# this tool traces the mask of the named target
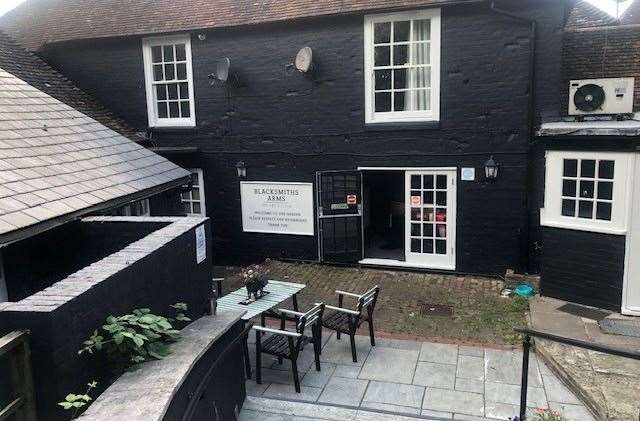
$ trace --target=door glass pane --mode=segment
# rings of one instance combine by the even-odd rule
[[[573,159],[564,159],[564,168],[563,175],[566,177],[576,177],[577,175],[577,160]]]
[[[423,194],[423,204],[433,204],[434,194],[434,192],[432,191],[424,191]],[[446,204],[446,199],[445,201],[445,206]],[[440,192],[437,193],[440,194]]]
[[[421,230],[421,225],[419,224],[411,224],[411,235],[414,236],[420,236],[422,235]]]
[[[597,207],[596,218],[600,220],[606,220],[611,221],[612,205],[611,203],[602,202],[598,202]]]
[[[436,237],[441,238],[446,238],[447,236],[447,228],[446,224],[437,224],[436,227]]]
[[[579,201],[579,204],[578,217],[582,218],[591,219],[593,216],[593,202],[591,201]]]
[[[413,239],[412,237],[411,242],[411,252],[416,253],[420,253],[421,251],[421,240],[419,239]]]
[[[426,175],[423,177],[424,181],[424,189],[433,189],[434,187],[434,176],[432,175]]]
[[[563,199],[562,202],[562,216],[567,216],[574,217],[575,213],[576,201],[574,200]]]
[[[424,208],[424,220],[427,221],[435,221],[435,214],[434,209],[430,208],[426,208],[425,210]]]
[[[434,243],[433,239],[424,239],[423,242],[423,251],[421,252],[428,254],[433,254],[433,251]]]
[[[602,181],[598,182],[598,199],[612,200],[613,187],[613,183],[611,182],[605,182]]]
[[[595,160],[582,160],[581,163],[581,167],[580,176],[586,178],[594,178],[595,176]]]
[[[598,177],[602,179],[613,179],[614,177],[614,161],[608,160],[604,160],[599,162],[599,170]]]
[[[580,181],[580,197],[587,198],[593,198],[594,196],[594,181]]]
[[[436,254],[446,254],[446,240],[436,240]]]
[[[446,189],[447,185],[447,176],[445,175],[437,175],[437,188],[440,189]]]
[[[434,235],[434,225],[432,224],[423,224],[423,236],[426,237],[433,237]]]
[[[422,212],[421,208],[412,208],[411,211],[411,220],[414,221],[421,221]]]
[[[420,176],[416,175],[412,175],[411,178],[411,188],[414,189],[421,189]]]
[[[445,191],[440,192],[439,190],[436,195],[436,204],[440,206],[446,206],[447,204],[447,192]]]

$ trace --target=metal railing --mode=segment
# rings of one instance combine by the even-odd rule
[[[28,421],[36,421],[35,395],[33,381],[31,365],[30,348],[28,342],[28,331],[14,331],[0,338],[0,358],[7,358],[9,362],[9,367],[12,391],[14,396],[10,396],[11,402],[3,408],[0,406],[0,421],[8,420],[14,414],[19,420]]]
[[[515,331],[523,335],[523,352],[522,375],[521,389],[520,412],[519,416],[521,421],[525,421],[526,417],[529,359],[530,350],[532,343],[532,337],[535,337],[551,341],[599,352],[607,354],[636,360],[640,360],[640,352],[630,351],[625,349],[600,345],[584,341],[530,329],[515,329]]]

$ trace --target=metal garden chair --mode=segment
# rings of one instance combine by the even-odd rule
[[[300,393],[300,386],[297,363],[298,356],[306,344],[312,343],[314,348],[315,366],[316,370],[320,372],[321,332],[322,327],[321,322],[325,306],[321,302],[305,313],[283,309],[279,309],[281,316],[281,325],[279,330],[260,326],[253,326],[256,331],[256,382],[261,385],[261,353],[277,356],[280,364],[283,359],[290,360],[292,368],[296,393]],[[285,331],[286,316],[293,316],[296,320],[296,332]],[[311,327],[311,338],[305,332],[305,327]]]
[[[343,333],[349,335],[350,339],[353,362],[357,362],[357,356],[355,342],[355,333],[362,323],[367,322],[369,327],[369,332],[371,345],[375,347],[375,341],[373,323],[373,315],[380,288],[377,285],[361,295],[349,292],[337,290],[338,298],[338,307],[326,305],[325,308],[333,311],[322,319],[322,326],[335,331],[338,341]],[[343,308],[344,300],[345,296],[357,299],[357,303],[355,310]]]

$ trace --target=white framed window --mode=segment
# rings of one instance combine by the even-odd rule
[[[541,225],[553,227],[622,235],[627,232],[627,220],[629,197],[628,187],[631,183],[631,170],[630,161],[634,155],[628,153],[602,152],[547,151],[546,158],[545,203],[541,213]]]
[[[143,52],[147,101],[148,121],[150,127],[195,127],[195,113],[191,45],[189,34],[176,36],[147,38],[143,40]]]
[[[440,46],[441,30],[440,9],[425,10],[365,16],[364,28],[365,86],[365,123],[406,122],[439,121],[440,97]]]
[[[206,216],[205,195],[203,175],[202,169],[189,169],[192,174],[192,179],[191,190],[181,193],[181,199],[184,206],[185,212],[188,216]]]

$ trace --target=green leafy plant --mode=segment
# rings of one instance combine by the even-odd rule
[[[175,322],[187,322],[191,320],[184,313],[188,308],[186,303],[177,303],[171,306],[177,313],[175,318],[169,318],[151,313],[149,308],[134,309],[131,314],[107,317],[106,322],[99,330],[95,330],[88,340],[83,342],[83,348],[78,351],[79,354],[87,353],[92,354],[96,352],[104,351],[109,359],[123,368],[149,360],[163,358],[169,354],[169,343],[174,342],[179,339],[179,331],[174,328]]]
[[[72,411],[71,419],[76,419],[81,409],[82,408],[89,404],[92,399],[89,394],[91,390],[97,387],[97,383],[95,380],[87,384],[88,387],[84,394],[69,394],[66,396],[64,401],[58,403],[59,406],[66,410]]]

